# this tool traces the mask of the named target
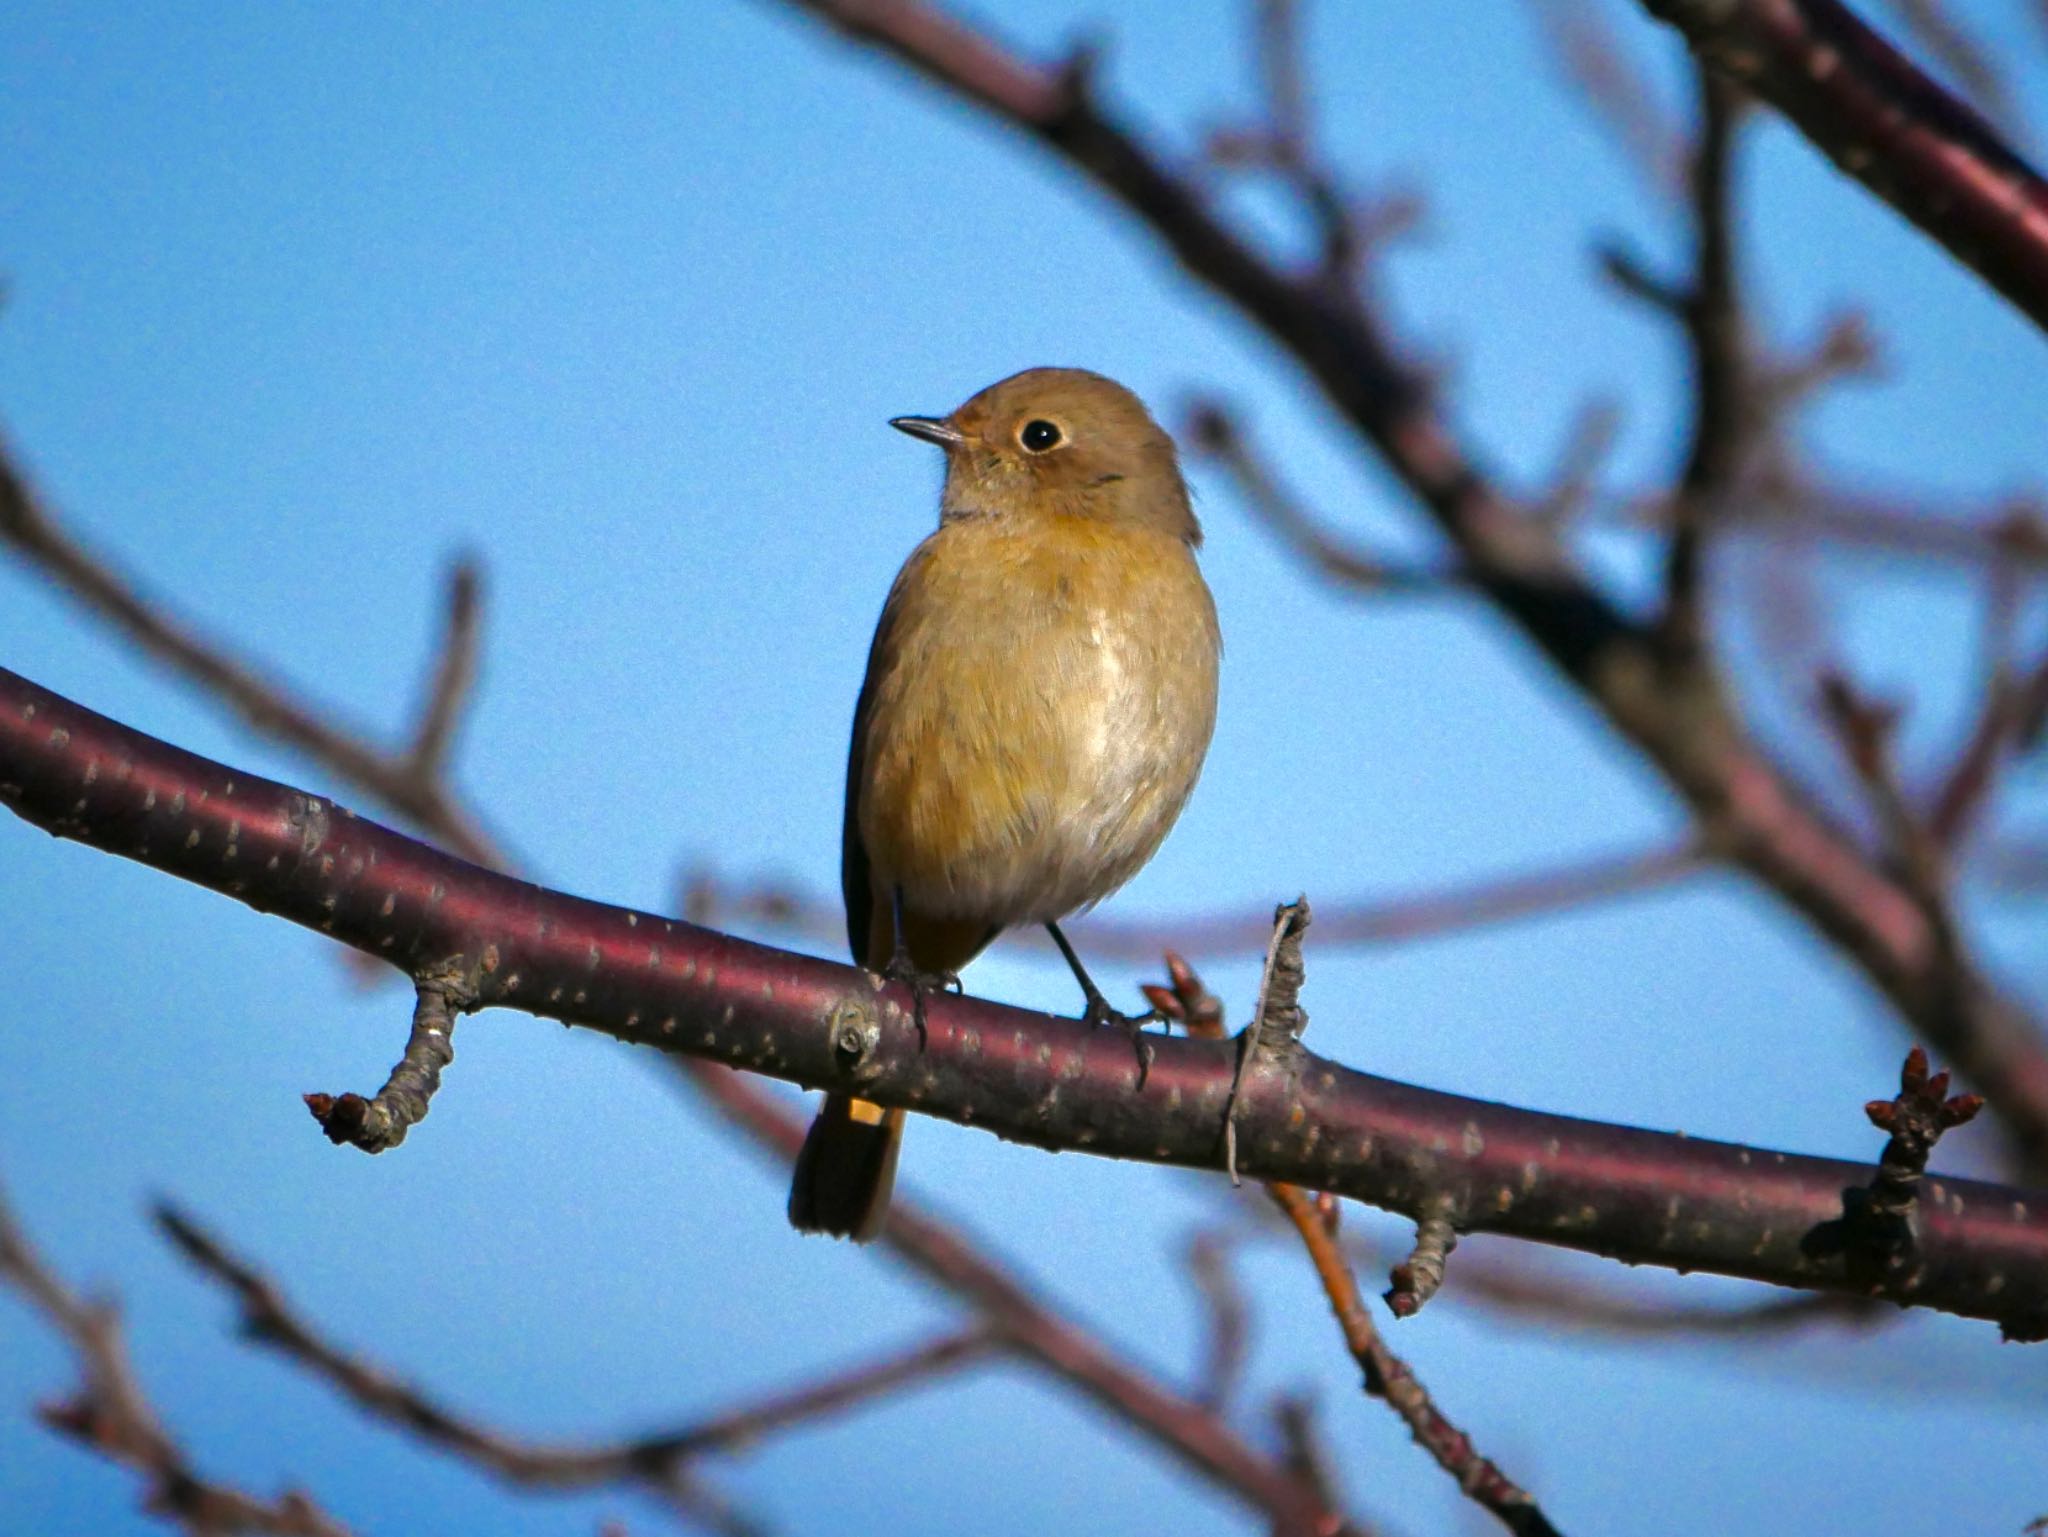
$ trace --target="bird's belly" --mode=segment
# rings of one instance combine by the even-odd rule
[[[861,821],[878,889],[899,886],[908,909],[937,916],[974,918],[996,928],[1050,922],[1098,901],[1124,883],[1151,856],[1177,816],[1199,769],[1213,716],[1213,673],[1207,701],[1140,630],[1085,622],[968,664],[933,670],[902,694],[870,745],[871,772]]]

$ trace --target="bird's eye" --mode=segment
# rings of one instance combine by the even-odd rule
[[[1027,451],[1034,453],[1043,453],[1058,445],[1062,440],[1062,431],[1055,423],[1042,419],[1033,419],[1025,424],[1020,433],[1020,442]]]

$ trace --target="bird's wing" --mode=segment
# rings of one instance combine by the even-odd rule
[[[855,962],[875,969],[888,963],[893,942],[893,913],[890,917],[890,941],[876,954],[874,895],[870,861],[860,835],[860,793],[865,774],[870,714],[881,675],[893,659],[907,577],[925,554],[921,546],[904,566],[892,587],[874,633],[853,721],[848,760],[842,831],[842,889],[850,951]]]

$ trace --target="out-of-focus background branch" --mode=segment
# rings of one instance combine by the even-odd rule
[[[1317,895],[1309,1001],[1319,1050],[1446,1088],[1870,1161],[1860,1104],[1895,1081],[1902,1031],[1977,1040],[1997,977],[1995,1105],[2024,1148],[2038,1096],[2026,1077],[2041,961],[2039,334],[1983,285],[1621,0],[1532,2],[1521,30],[1479,16],[1356,16],[1289,3],[1034,12],[978,52],[916,5],[817,6],[949,58],[1007,114],[1053,111],[1049,156],[773,7],[463,20],[188,27],[166,13],[102,29],[32,6],[0,22],[0,117],[16,155],[0,373],[17,481],[0,488],[0,657],[44,682],[197,749],[368,798],[473,856],[510,846],[575,889],[656,905],[684,877],[693,910],[832,949],[839,753],[867,630],[894,564],[931,519],[931,470],[879,427],[1034,361],[1084,362],[1127,379],[1183,433],[1230,645],[1223,721],[1203,788],[1159,862],[1085,931],[1126,994],[1165,940],[1212,956],[1211,982],[1247,1008],[1274,896]],[[223,1347],[217,1309],[134,1220],[140,1190],[172,1189],[271,1265],[304,1318],[457,1393],[439,1412],[503,1449],[645,1445],[648,1427],[765,1413],[893,1342],[1003,1338],[995,1362],[778,1432],[719,1467],[700,1520],[932,1529],[967,1500],[997,1529],[1199,1521],[1261,1481],[1408,1531],[1467,1517],[1388,1415],[1357,1397],[1301,1261],[1259,1204],[1186,1178],[1035,1155],[920,1122],[905,1171],[967,1220],[901,1224],[896,1250],[938,1288],[904,1288],[871,1256],[786,1235],[773,1171],[620,1057],[542,1032],[470,1026],[432,1118],[380,1160],[328,1148],[305,1124],[298,1091],[383,1070],[403,1004],[270,926],[16,831],[3,849],[14,982],[0,1151],[35,1258],[5,1345],[53,1392],[94,1367],[64,1275],[118,1283],[148,1436],[96,1442],[159,1487],[183,1467],[257,1530],[396,1530],[444,1510],[512,1532],[612,1519],[607,1495],[521,1501],[408,1437],[373,1436],[304,1372]],[[1392,1342],[1566,1531],[1641,1508],[1640,1468],[1656,1465],[1665,1526],[2024,1525],[2041,1500],[2010,1477],[2041,1407],[2038,1369],[1944,1323],[1554,1264],[1470,1240],[1438,1298]],[[1801,932],[1723,867],[1760,861],[1712,808],[1722,784],[1651,729],[1700,666],[1791,803],[1821,894],[1885,892],[1853,935]],[[2022,6],[1896,4],[1867,16],[2027,153],[2044,97],[2042,32]],[[0,1426],[0,1471],[46,1525],[142,1526],[131,1477],[49,1445],[23,1416]],[[1179,280],[1114,203],[1057,168],[1062,154],[1123,193],[1309,362],[1339,419],[1262,342]],[[1843,1489],[1825,1470],[1842,1441],[1924,1434],[1938,1418],[1953,1464],[1941,1489]],[[1065,1008],[1065,981],[1027,939],[976,966],[974,990]],[[1641,696],[1542,636],[1604,635],[1678,668]],[[702,1084],[769,1146],[793,1134],[795,1108],[718,1073]],[[1343,1236],[1363,1276],[1400,1260],[1412,1234],[1352,1213]],[[1564,693],[1488,607],[1499,603],[1580,685]],[[1605,595],[1591,631],[1526,576]],[[1884,974],[1886,938],[1931,946],[1932,969]],[[1965,1164],[1996,1144],[1971,1127],[1936,1156]],[[1831,5],[1732,8],[1829,23]],[[1417,489],[1458,549],[1420,531]]]

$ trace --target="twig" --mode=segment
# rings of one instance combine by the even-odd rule
[[[1913,808],[1900,782],[1892,751],[1899,711],[1895,704],[1865,698],[1844,673],[1828,672],[1820,678],[1818,695],[1823,721],[1829,726],[1870,802],[1887,849],[1905,873],[1910,888],[1927,911],[1953,966],[1954,932],[1949,906],[1945,861],[1928,828]]]
[[[188,1260],[235,1295],[243,1334],[307,1370],[364,1411],[514,1486],[556,1489],[636,1486],[688,1522],[738,1537],[760,1529],[702,1483],[690,1464],[708,1453],[737,1451],[772,1433],[855,1408],[907,1385],[922,1383],[983,1359],[996,1345],[989,1331],[980,1327],[948,1334],[691,1425],[607,1443],[572,1447],[525,1441],[456,1413],[423,1390],[329,1342],[295,1311],[273,1281],[234,1255],[187,1214],[162,1203],[155,1212],[159,1226]]]
[[[1837,483],[1763,476],[1748,494],[1721,509],[1725,529],[1751,535],[1821,541],[1874,556],[1946,563],[1973,568],[2013,568],[2036,574],[2048,569],[2048,532],[2044,532],[2044,509],[2037,499],[2001,499],[1985,512],[1963,511]],[[1587,504],[1583,517],[1600,526],[1668,530],[1676,516],[1673,497],[1663,493],[1617,496]]]
[[[1400,1416],[1414,1438],[1469,1496],[1519,1537],[1553,1537],[1556,1531],[1532,1497],[1475,1450],[1470,1438],[1444,1416],[1410,1368],[1384,1344],[1363,1303],[1348,1265],[1306,1191],[1285,1182],[1268,1182],[1266,1190],[1295,1227],[1309,1253],[1348,1348],[1362,1372],[1366,1393],[1384,1399]]]
[[[1971,1093],[1948,1097],[1949,1075],[1945,1072],[1930,1075],[1925,1051],[1917,1047],[1908,1054],[1901,1075],[1901,1091],[1890,1100],[1871,1100],[1865,1107],[1870,1123],[1889,1134],[1865,1209],[1870,1220],[1889,1229],[1888,1245],[1896,1250],[1902,1242],[1910,1243],[1909,1222],[1929,1156],[1943,1133],[1969,1122],[1982,1109],[1982,1097]]]
[[[1320,1503],[1335,1504],[1342,1499],[1332,1460],[1322,1438],[1316,1401],[1305,1394],[1287,1393],[1278,1396],[1271,1409],[1285,1455],[1286,1465]]]
[[[1204,1343],[1202,1362],[1196,1374],[1195,1401],[1214,1412],[1225,1413],[1242,1381],[1248,1355],[1251,1313],[1232,1269],[1228,1243],[1214,1231],[1197,1231],[1189,1241],[1186,1252],[1189,1273],[1203,1305]]]
[[[1597,8],[1583,0],[1531,0],[1541,34],[1570,87],[1570,99],[1591,109],[1650,187],[1662,195],[1674,195],[1683,183],[1683,147],[1679,131],[1660,105],[1641,72],[1627,60]]]
[[[1528,516],[1547,527],[1561,530],[1575,520],[1592,503],[1599,473],[1616,442],[1621,424],[1621,413],[1612,400],[1594,400],[1581,407],[1574,417],[1548,487],[1529,505]]]
[[[70,1399],[41,1407],[40,1416],[55,1431],[142,1475],[146,1489],[144,1509],[178,1524],[195,1537],[221,1537],[232,1532],[274,1534],[278,1537],[349,1537],[346,1529],[298,1491],[289,1491],[270,1503],[204,1477],[158,1419],[128,1358],[117,1311],[108,1303],[91,1303],[76,1294],[43,1262],[4,1199],[0,1197],[0,1279],[19,1293],[67,1344],[77,1362],[82,1384]]]
[[[0,542],[5,542],[127,636],[145,654],[161,660],[227,705],[255,731],[285,744],[361,786],[456,853],[479,862],[492,862],[495,851],[487,833],[457,802],[439,778],[434,737],[451,730],[466,670],[443,655],[430,696],[429,722],[438,708],[450,718],[448,728],[422,729],[417,744],[403,752],[386,753],[368,745],[368,733],[339,723],[299,702],[289,688],[260,669],[231,658],[225,648],[173,614],[162,597],[144,594],[136,583],[66,532],[35,496],[0,441]],[[462,626],[451,608],[450,643],[460,641]]]
[[[1843,1255],[1853,1277],[1873,1296],[1886,1296],[1912,1284],[1912,1270],[1920,1257],[1915,1215],[1928,1156],[1946,1131],[1971,1121],[1983,1105],[1978,1095],[1947,1096],[1948,1073],[1929,1074],[1926,1053],[1916,1046],[1907,1054],[1901,1075],[1901,1091],[1891,1100],[1873,1100],[1864,1107],[1870,1122],[1889,1135],[1870,1185],[1844,1191],[1844,1216],[1813,1231],[1806,1240],[1813,1251]],[[2008,1339],[2036,1340],[2048,1337],[2048,1308],[2009,1320],[2002,1331]]]
[[[462,714],[475,686],[480,639],[481,571],[474,559],[459,560],[449,574],[442,645],[408,756],[414,773],[427,783],[438,783],[444,776]]]
[[[1981,711],[1933,796],[1925,818],[1925,832],[1943,854],[1951,854],[1962,844],[1985,805],[2009,756],[2039,732],[2043,713],[2048,711],[2048,654],[2044,654],[2020,677],[2014,677],[2009,667],[1996,660],[1990,668]]]
[[[1724,500],[1739,488],[1746,456],[1762,424],[1754,416],[1756,393],[1749,378],[1747,329],[1735,250],[1734,161],[1744,104],[1741,90],[1701,66],[1696,69],[1699,129],[1687,176],[1694,237],[1693,273],[1680,312],[1691,358],[1693,412],[1690,441],[1678,488],[1672,536],[1666,559],[1664,630],[1675,643],[1692,651],[1705,644],[1701,586],[1702,546]]]
[[[1708,857],[1698,840],[1689,837],[1616,854],[1588,855],[1532,872],[1486,877],[1434,892],[1384,899],[1318,904],[1317,921],[1319,945],[1385,946],[1440,938],[1495,924],[1558,913],[1664,887],[1708,868]],[[1094,914],[1077,921],[1074,932],[1085,934],[1091,955],[1147,963],[1169,947],[1195,956],[1254,949],[1270,937],[1269,914],[1191,914],[1178,917],[1119,919]],[[790,885],[727,886],[700,869],[684,880],[684,915],[696,923],[720,927],[758,924],[821,944],[843,941],[844,919],[836,904]],[[996,942],[1038,943],[1034,937],[1013,931]]]
[[[1385,1299],[1396,1318],[1411,1317],[1435,1295],[1443,1282],[1448,1255],[1458,1242],[1450,1204],[1439,1200],[1418,1216],[1416,1238],[1409,1256],[1393,1269]]]
[[[416,1001],[408,1040],[401,1059],[372,1100],[347,1092],[338,1097],[313,1092],[304,1096],[307,1107],[331,1143],[352,1145],[373,1155],[402,1144],[410,1128],[426,1116],[444,1069],[453,1059],[452,1033],[455,1015],[474,994],[460,967],[443,967],[416,981]]]
[[[1198,400],[1188,408],[1185,434],[1192,449],[1211,458],[1226,471],[1249,510],[1320,571],[1343,586],[1367,592],[1414,595],[1455,593],[1461,586],[1461,577],[1450,568],[1400,563],[1369,555],[1326,531],[1304,511],[1248,442],[1228,409],[1218,400]]]
[[[1988,53],[1980,46],[1944,0],[1888,0],[1914,38],[1952,76],[1972,102],[2009,137],[2020,137],[2020,119],[2002,76]]]
[[[1303,982],[1302,937],[1312,918],[1305,896],[1276,908],[1251,1022],[1239,1043],[1224,1115],[1225,1169],[1234,1187],[1239,1181],[1237,1162],[1237,1128],[1246,1077],[1253,1063],[1276,1056],[1297,1043],[1308,1020],[1297,999]]]

